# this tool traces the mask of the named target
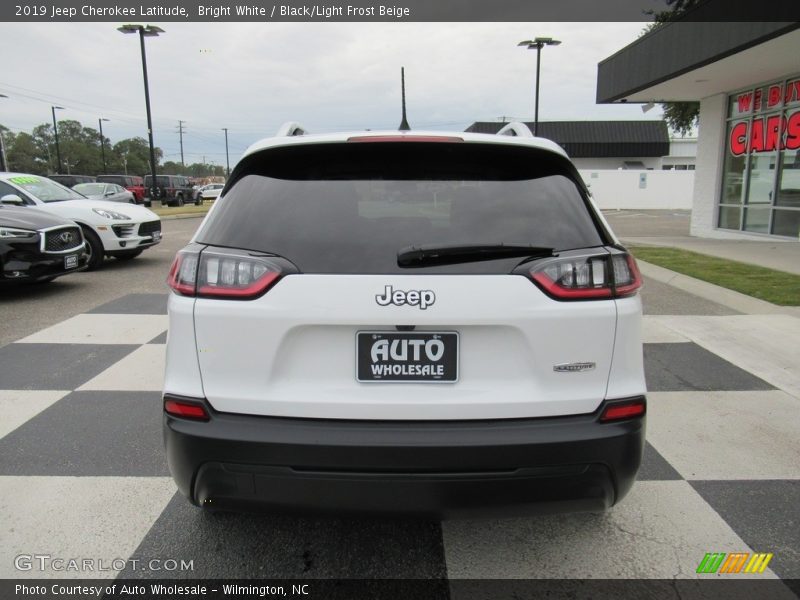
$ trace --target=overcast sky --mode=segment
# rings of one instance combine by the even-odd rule
[[[203,160],[225,165],[224,127],[229,128],[231,167],[250,143],[273,134],[282,122],[296,119],[312,132],[396,128],[400,121],[400,66],[405,66],[409,123],[415,129],[462,130],[474,121],[511,117],[533,120],[536,52],[515,47],[520,40],[547,35],[562,40],[562,45],[543,49],[539,120],[658,119],[660,109],[643,114],[639,105],[595,105],[597,63],[637,38],[644,23],[159,23],[166,33],[146,40],[155,143],[164,150],[166,160],[180,160],[177,120],[185,120],[184,151],[187,163]],[[10,97],[0,100],[0,122],[17,132],[51,120],[51,104],[63,106],[58,119],[75,119],[96,128],[98,116],[108,118],[103,130],[112,143],[127,137],[147,135],[138,36],[119,34],[114,23],[0,23],[3,49],[0,72],[0,92]]]

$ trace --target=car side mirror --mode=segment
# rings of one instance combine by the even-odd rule
[[[25,204],[24,200],[19,196],[15,194],[8,194],[0,197],[0,203],[4,204],[15,205],[20,206]]]

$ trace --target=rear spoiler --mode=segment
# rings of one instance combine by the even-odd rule
[[[496,135],[502,135],[522,137],[534,137],[527,125],[521,122],[510,122],[498,131]]]
[[[289,137],[305,135],[307,131],[304,127],[297,122],[287,122],[282,125],[279,128],[274,137]]]

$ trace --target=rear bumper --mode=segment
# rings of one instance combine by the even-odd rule
[[[282,512],[360,512],[444,517],[492,514],[506,515],[603,510],[620,501],[633,485],[644,447],[645,421],[643,417],[611,423],[598,422],[605,403],[593,414],[558,418],[447,422],[375,422],[274,418],[216,413],[206,404],[211,419],[205,423],[164,415],[164,432],[169,468],[181,492],[196,504],[215,509],[253,510],[264,509]]]

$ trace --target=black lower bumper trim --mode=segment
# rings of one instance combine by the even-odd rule
[[[180,490],[195,503],[212,509],[269,510],[284,512],[360,512],[448,517],[481,514],[521,514],[604,510],[619,501],[630,489],[640,464],[644,443],[644,417],[603,424],[597,421],[606,403],[593,414],[568,417],[493,421],[391,422],[318,420],[260,417],[216,413],[209,407],[210,421],[195,422],[166,415],[164,427],[168,464]]]

